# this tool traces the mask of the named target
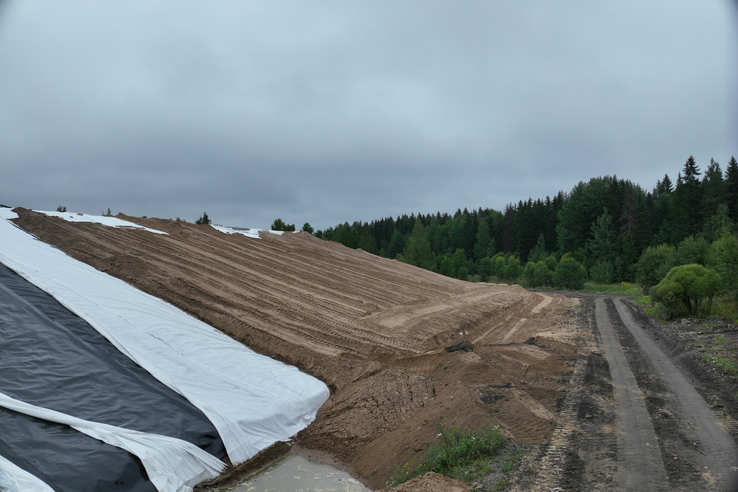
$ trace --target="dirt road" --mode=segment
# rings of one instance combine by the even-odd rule
[[[550,441],[537,452],[530,455],[521,472],[516,490],[550,490],[560,486],[563,490],[725,491],[738,491],[738,451],[734,421],[729,412],[721,412],[723,402],[732,400],[732,395],[725,394],[719,384],[700,386],[701,393],[695,389],[695,381],[699,381],[683,361],[664,345],[663,334],[629,302],[619,297],[574,294],[582,299],[578,322],[581,327],[590,326],[597,347],[590,356],[577,362],[557,426]]]

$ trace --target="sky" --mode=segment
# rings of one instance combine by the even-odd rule
[[[670,0],[593,2],[589,0],[533,1],[339,0],[99,1],[0,0],[0,204],[45,210],[64,205],[71,211],[98,214],[110,208],[114,214],[197,220],[205,211],[216,224],[267,229],[277,216],[299,228],[307,221],[316,229],[403,214],[486,208],[501,210],[509,203],[550,196],[596,176],[617,175],[650,190],[667,172],[673,180],[691,154],[704,171],[712,157],[723,166],[738,153],[738,2],[731,0]]]

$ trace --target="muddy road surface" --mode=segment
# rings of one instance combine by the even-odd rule
[[[560,421],[549,440],[528,456],[520,472],[514,490],[551,490],[560,487],[564,491],[615,490],[664,491],[738,491],[738,449],[734,410],[724,408],[735,400],[717,376],[705,374],[703,367],[689,363],[683,347],[669,342],[669,328],[657,327],[630,302],[621,297],[576,294],[581,300],[578,324],[583,327],[589,326],[596,346],[591,355],[577,362],[560,414]]]

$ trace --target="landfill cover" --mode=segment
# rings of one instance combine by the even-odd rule
[[[324,384],[292,367],[256,353],[227,336],[166,303],[71,258],[22,231],[6,219],[15,217],[11,211],[0,208],[0,262],[54,298],[38,308],[32,289],[5,269],[0,270],[0,301],[4,308],[0,324],[4,354],[14,354],[5,364],[0,391],[0,429],[13,428],[30,440],[24,445],[59,459],[59,473],[72,483],[51,486],[55,490],[93,490],[73,481],[84,471],[85,460],[100,456],[118,464],[119,470],[105,470],[131,485],[124,490],[187,490],[198,481],[217,474],[225,450],[232,463],[241,463],[275,442],[287,440],[309,424],[330,393]],[[29,483],[28,473],[41,484],[30,490],[45,490],[46,472],[36,467],[37,461],[18,455],[17,449],[25,444],[16,436],[0,436],[0,489],[14,490],[18,483]],[[161,464],[154,455],[181,456],[178,463]],[[62,306],[85,320],[73,322]],[[182,452],[162,451],[155,442],[178,449]],[[42,327],[37,335],[16,327]],[[136,480],[133,475],[145,476],[147,471],[151,482]],[[144,397],[134,397],[140,383]],[[171,465],[170,471],[151,472]],[[69,450],[80,449],[77,457]]]

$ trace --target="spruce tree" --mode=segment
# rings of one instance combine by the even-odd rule
[[[395,229],[392,234],[391,239],[387,248],[386,252],[388,258],[393,259],[400,253],[405,249],[405,239],[399,230]]]
[[[544,233],[540,233],[536,245],[530,252],[528,256],[528,261],[533,263],[537,263],[543,261],[548,255],[546,248]]]
[[[733,155],[730,160],[725,173],[727,203],[728,205],[730,219],[737,223],[738,223],[738,163]]]
[[[671,242],[675,244],[687,237],[702,232],[702,187],[699,177],[701,173],[692,155],[684,164],[683,173],[679,175],[674,193],[674,200],[670,219],[672,228]]]
[[[723,174],[719,164],[711,159],[710,164],[704,174],[702,182],[703,193],[702,204],[703,221],[710,218],[716,214],[719,206],[725,202],[727,195],[727,189],[726,184],[723,178]]]
[[[402,253],[402,256],[407,263],[426,269],[431,269],[433,265],[433,256],[430,249],[430,245],[425,235],[425,231],[420,218],[418,218],[415,224],[412,232],[407,242],[407,246]]]
[[[476,262],[489,256],[491,239],[489,231],[489,227],[486,218],[480,217],[476,235],[476,241],[474,247],[474,255]]]

